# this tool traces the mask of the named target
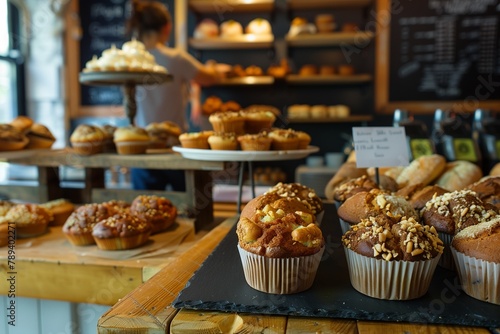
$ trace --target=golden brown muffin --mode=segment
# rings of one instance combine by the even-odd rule
[[[0,217],[1,217],[5,216],[10,209],[17,204],[14,204],[16,203],[10,201],[4,200],[0,200]]]
[[[56,139],[51,132],[47,127],[38,123],[34,123],[27,132],[26,135],[29,141],[26,147],[28,149],[46,149],[51,148],[54,143]]]
[[[28,139],[20,130],[9,124],[0,124],[0,151],[11,151],[20,150],[24,148],[28,143]]]
[[[494,204],[500,211],[500,176],[489,176],[484,178],[466,187],[466,190],[470,190],[474,191],[481,200],[487,203]]]
[[[156,122],[152,122],[146,126],[145,130],[146,130],[150,138],[150,143],[149,147],[152,148],[159,148],[157,149],[167,148],[167,144],[170,136],[170,133],[167,128],[163,123]]]
[[[236,135],[240,135],[245,133],[245,118],[238,112],[228,111],[226,112],[218,112],[214,113],[209,116],[209,120],[215,132],[224,132],[235,133]]]
[[[449,191],[436,185],[429,185],[420,189],[414,193],[409,197],[409,201],[413,206],[416,210],[420,210],[425,207],[427,202],[436,197],[444,194],[449,192]]]
[[[182,133],[179,137],[180,142],[182,147],[186,148],[201,149],[210,149],[208,141],[209,137],[214,134],[214,131],[202,131],[200,132],[194,132]]]
[[[346,75],[344,76],[353,75],[355,72],[355,70],[353,66],[352,65],[348,65],[344,64],[338,66],[338,74],[341,75]]]
[[[11,121],[10,125],[11,125],[20,131],[20,132],[25,133],[30,129],[34,122],[30,117],[24,116],[20,115],[22,116],[18,116]]]
[[[83,205],[74,210],[72,214],[67,219],[62,228],[63,232],[70,243],[76,246],[82,246],[95,244],[92,232],[93,227],[100,221],[116,213],[110,206],[101,205],[103,204],[92,203]]]
[[[295,132],[297,135],[299,140],[298,149],[307,149],[312,139],[310,135],[306,132],[302,131],[295,131]]]
[[[144,154],[149,146],[151,142],[151,138],[146,130],[140,127],[129,125],[130,126],[121,127],[117,128],[114,132],[114,136],[113,140],[116,146],[118,154]]]
[[[104,146],[106,139],[107,135],[100,127],[92,125],[86,124],[82,124],[77,126],[73,132],[70,137],[70,141],[74,151],[78,154],[85,155],[90,155],[99,153],[103,152]]]
[[[289,106],[287,109],[287,114],[288,118],[293,119],[306,119],[310,117],[311,116],[310,111],[310,106],[305,104],[296,104]]]
[[[177,209],[171,202],[171,201],[164,197],[153,195],[140,195],[133,200],[130,207],[130,213],[139,217],[151,223],[152,225],[152,234],[163,231],[172,225],[177,217]]]
[[[223,103],[221,99],[219,97],[215,96],[211,96],[207,97],[202,106],[202,112],[206,115],[210,115],[215,112],[221,111],[221,107]]]
[[[319,74],[322,75],[333,75],[337,72],[335,67],[331,65],[323,65],[320,67]]]
[[[275,193],[282,197],[286,197],[295,198],[299,201],[307,205],[312,213],[316,215],[324,210],[322,201],[313,189],[299,183],[284,183],[280,182],[268,190],[265,194]]]
[[[373,189],[379,189],[379,186],[367,175],[362,175],[362,176],[355,178],[347,180],[339,185],[333,189],[333,199],[339,202],[343,202],[350,197],[360,192],[367,192]]]
[[[252,110],[246,109],[241,114],[245,120],[245,134],[255,134],[259,133],[263,131],[269,131],[272,127],[276,119],[276,115],[272,111],[268,110],[255,110],[257,109]]]
[[[237,137],[240,146],[243,151],[267,151],[271,149],[272,140],[265,131],[257,134],[247,134]]]
[[[401,187],[407,186],[407,185],[420,183],[425,186],[429,184],[440,176],[446,167],[446,160],[443,156],[437,154],[422,156],[414,160],[407,166],[403,169],[396,180]]]
[[[225,112],[230,111],[237,112],[241,110],[241,108],[240,104],[235,101],[231,100],[225,102],[221,105],[220,110],[221,112]]]
[[[271,148],[274,150],[294,150],[298,149],[300,142],[298,134],[294,130],[290,129],[276,129],[269,132],[269,136],[272,140]]]
[[[475,164],[468,161],[460,160],[458,161],[448,162],[445,169],[435,182],[439,186],[447,190],[452,191],[461,190],[473,183],[481,179],[483,175],[481,168]]]
[[[236,135],[233,133],[215,133],[208,137],[208,141],[209,145],[212,150],[237,150],[239,146],[239,144]]]
[[[137,216],[125,212],[121,212],[104,219],[97,223],[93,228],[92,235],[99,249],[106,250],[122,250],[135,248],[140,246],[147,242],[152,231],[152,225],[147,221]]]
[[[306,64],[302,66],[301,67],[298,74],[301,76],[305,76],[316,75],[318,74],[318,69],[316,65],[310,64]]]
[[[69,201],[65,199],[57,199],[41,204],[40,206],[51,212],[53,218],[48,225],[53,226],[63,226],[67,219],[75,209],[74,204]]]
[[[466,255],[487,261],[498,263],[500,263],[500,253],[498,247],[500,240],[500,215],[494,218],[466,228],[456,234],[452,242],[452,246],[458,251]]]
[[[245,74],[248,76],[261,76],[263,75],[263,71],[261,67],[254,65],[249,65],[245,70]]]
[[[336,26],[334,16],[331,14],[317,14],[315,18],[315,22],[317,29],[319,33],[330,33],[334,31]]]
[[[16,228],[16,235],[21,238],[37,236],[46,233],[49,222],[53,219],[52,215],[49,211],[37,204],[17,204],[10,209],[4,217],[6,222],[15,224]]]
[[[327,199],[334,200],[334,191],[336,187],[348,180],[357,178],[367,174],[367,168],[358,168],[355,161],[348,161],[343,163],[333,177],[330,179],[325,188],[325,195]]]

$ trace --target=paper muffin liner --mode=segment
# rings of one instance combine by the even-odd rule
[[[99,249],[106,250],[119,250],[132,249],[140,246],[148,241],[150,233],[143,233],[132,236],[126,237],[104,238],[103,239],[99,238],[94,238],[97,245]]]
[[[273,150],[294,150],[298,149],[298,145],[299,143],[297,138],[297,140],[291,139],[293,140],[275,140],[273,137],[273,141],[271,145]]]
[[[358,292],[374,298],[389,300],[405,300],[414,299],[422,296],[428,291],[436,266],[439,261],[440,255],[432,259],[423,261],[386,261],[382,259],[377,259],[365,256],[357,253],[348,248],[344,248],[347,260],[350,279],[352,285]]]
[[[16,236],[20,238],[27,238],[34,237],[40,235],[41,235],[47,232],[48,223],[34,223],[24,224],[16,223],[15,228],[16,226]]]
[[[88,234],[78,234],[80,235],[72,234],[65,234],[65,235],[67,239],[72,245],[76,246],[80,246],[95,245],[96,243],[91,233],[86,233]]]
[[[241,140],[240,143],[241,149],[244,151],[266,151],[270,150],[271,146],[272,140]]]
[[[209,149],[210,147],[208,143],[208,138],[206,137],[200,137],[198,138],[184,138],[180,139],[181,146],[184,148],[203,149]]]
[[[74,152],[80,155],[91,155],[95,154],[102,153],[104,149],[104,142],[100,141],[96,141],[92,142],[71,142],[71,146],[72,146]]]
[[[351,224],[340,218],[339,219],[340,226],[341,228],[342,234],[344,234],[351,229]]]
[[[142,154],[146,153],[147,150],[150,145],[150,141],[117,141],[119,142],[115,142],[117,153],[122,155],[133,154]]]
[[[310,288],[313,284],[324,250],[324,246],[316,253],[309,256],[285,258],[270,258],[254,254],[243,249],[238,245],[238,249],[240,256],[246,281],[251,287],[261,292],[277,294],[289,294],[301,292]]]
[[[213,121],[211,122],[213,129],[215,132],[226,133],[234,133],[238,135],[244,134],[245,132],[245,123],[244,119],[231,119],[229,120],[223,120]]]
[[[245,133],[254,134],[271,129],[273,124],[275,120],[273,119],[258,120],[256,119],[246,119],[244,125],[245,123],[244,129],[245,127]]]
[[[467,295],[479,300],[495,304],[500,305],[500,263],[491,262],[465,255],[464,253],[458,252],[455,248],[450,247],[452,253],[455,261],[462,288]]]
[[[444,245],[443,253],[438,264],[441,267],[451,270],[456,270],[455,263],[450,247],[453,237],[453,235],[445,233],[439,232],[438,233],[439,238],[443,241],[443,247]]]
[[[324,210],[320,212],[315,215],[316,221],[316,225],[319,226],[320,226],[322,221],[324,217]]]

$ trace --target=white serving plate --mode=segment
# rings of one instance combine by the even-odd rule
[[[219,161],[266,161],[289,160],[300,159],[306,157],[311,154],[319,151],[319,148],[315,146],[310,146],[306,149],[295,150],[265,151],[253,151],[231,150],[222,150],[200,149],[185,148],[178,146],[174,146],[173,151],[180,153],[183,157],[196,160]]]

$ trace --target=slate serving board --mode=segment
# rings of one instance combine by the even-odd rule
[[[267,294],[254,290],[246,283],[237,249],[237,238],[234,227],[193,276],[174,302],[174,307],[189,309],[279,315],[289,315],[311,317],[324,317],[399,322],[460,325],[496,328],[500,327],[500,306],[480,301],[470,297],[461,290],[459,280],[455,272],[438,267],[436,271],[428,293],[421,298],[407,301],[392,301],[375,299],[357,292],[350,283],[344,251],[340,241],[341,234],[335,207],[328,205],[321,225],[326,241],[326,249],[312,288],[302,293],[287,295]]]

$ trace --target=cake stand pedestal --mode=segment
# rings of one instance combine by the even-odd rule
[[[127,72],[109,71],[107,72],[81,72],[79,76],[80,83],[88,85],[101,86],[107,86],[118,85],[123,87],[124,98],[123,99],[123,104],[126,115],[131,125],[133,125],[137,110],[137,105],[135,95],[137,85],[158,85],[172,80],[172,75],[166,73],[154,72]]]

